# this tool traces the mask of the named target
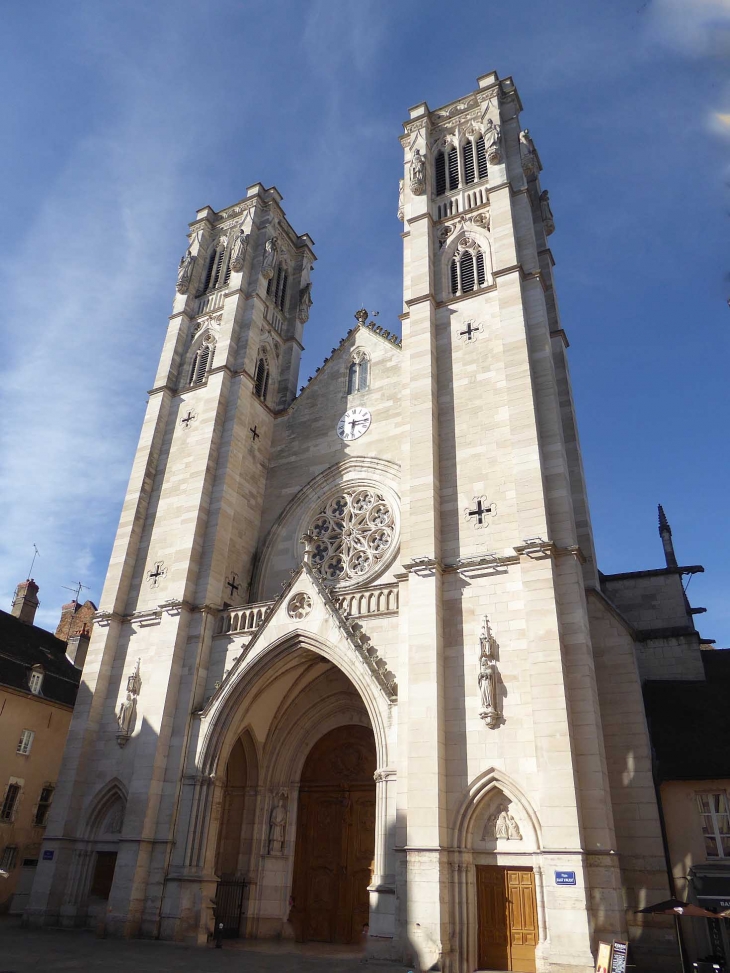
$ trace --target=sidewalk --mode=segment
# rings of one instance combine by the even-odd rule
[[[131,973],[226,973],[231,970],[246,973],[334,973],[405,973],[405,968],[397,964],[364,962],[357,947],[333,946],[325,944],[300,944],[273,941],[226,940],[223,949],[188,946],[166,942],[147,940],[98,939],[90,930],[39,929],[22,929],[16,917],[0,917],[0,973]]]

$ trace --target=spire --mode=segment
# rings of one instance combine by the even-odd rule
[[[667,568],[676,568],[678,565],[674,550],[672,536],[672,531],[661,504],[658,505],[659,525],[659,532],[664,549],[666,564]]]

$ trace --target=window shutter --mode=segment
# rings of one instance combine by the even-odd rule
[[[463,156],[465,183],[468,184],[475,182],[474,153],[473,143],[468,139],[464,144],[463,151]]]
[[[451,291],[452,295],[456,295],[458,292],[458,271],[456,258],[453,258],[451,262],[450,273],[450,277]]]
[[[460,261],[461,277],[461,288],[463,294],[474,290],[474,262],[471,252],[465,252],[462,256]]]
[[[21,790],[20,785],[16,784],[10,783],[7,789],[0,813],[0,820],[11,821],[13,818],[17,801]]]
[[[476,265],[477,285],[480,287],[484,286],[486,278],[485,277],[485,269],[484,254],[480,250],[476,257]]]
[[[439,196],[444,194],[446,190],[446,176],[445,157],[443,152],[439,151],[435,158],[436,188],[436,195]]]
[[[24,729],[22,733],[16,749],[17,754],[28,755],[31,750],[35,734],[32,730]]]
[[[488,174],[488,169],[484,138],[480,135],[476,142],[477,168],[477,174],[479,180],[486,178]]]
[[[451,148],[448,153],[449,190],[453,190],[459,187],[458,158],[458,152],[456,148]]]

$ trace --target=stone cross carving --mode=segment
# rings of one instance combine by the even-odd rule
[[[197,416],[192,410],[188,410],[188,414],[181,419],[181,423],[188,429],[190,423],[195,420]]]
[[[260,433],[258,432],[257,425],[254,425],[254,427],[251,427],[249,430],[252,435],[252,440],[255,444],[255,441],[260,438]]]
[[[541,191],[539,199],[541,214],[544,226],[546,236],[552,234],[555,229],[555,225],[553,216],[550,205],[548,190]]]
[[[480,649],[478,683],[481,697],[481,704],[480,717],[489,728],[494,728],[498,725],[502,715],[498,707],[497,678],[497,644],[490,627],[488,618],[484,616],[482,633],[480,635]]]
[[[426,165],[424,156],[417,147],[413,153],[410,168],[410,190],[413,195],[424,195],[426,188]]]
[[[117,740],[119,747],[124,747],[131,735],[134,727],[138,697],[141,689],[140,660],[138,659],[134,672],[127,679],[126,697],[120,705],[117,717],[118,729]]]
[[[493,164],[497,164],[502,161],[501,142],[501,133],[500,126],[495,123],[492,119],[487,119],[484,132],[484,141],[488,163]]]
[[[226,581],[226,585],[230,588],[230,595],[232,599],[235,593],[241,588],[238,582],[238,576],[236,573],[232,573],[230,579]]]
[[[467,322],[465,329],[459,332],[459,337],[464,337],[466,341],[474,341],[480,330],[479,325],[474,326],[473,322]]]
[[[286,794],[282,791],[278,796],[276,804],[272,807],[269,822],[268,851],[269,855],[281,855],[283,851],[287,818]]]
[[[474,509],[465,509],[465,519],[473,519],[474,527],[481,528],[485,526],[487,521],[487,515],[494,515],[496,511],[495,503],[487,504],[485,496],[473,497]]]
[[[178,269],[176,288],[179,294],[185,294],[189,287],[194,263],[196,258],[192,253],[190,248],[188,248],[180,261]]]
[[[234,239],[229,266],[232,271],[237,273],[243,270],[249,239],[249,235],[245,233],[244,224],[239,225],[238,233]]]
[[[167,569],[162,561],[159,561],[154,563],[154,570],[148,573],[148,579],[152,587],[158,587],[162,578],[164,578],[167,572]]]

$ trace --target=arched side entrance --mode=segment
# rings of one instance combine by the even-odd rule
[[[373,876],[375,841],[375,784],[376,756],[374,736],[369,727],[349,725],[336,728],[325,734],[312,748],[304,764],[300,783],[293,883],[293,903],[290,917],[297,940],[342,943],[359,943],[369,920],[369,885]]]

